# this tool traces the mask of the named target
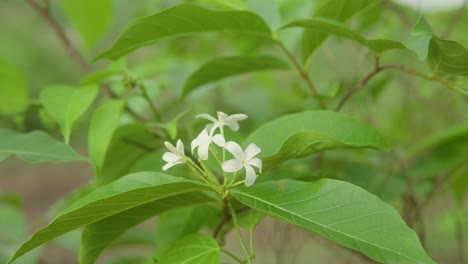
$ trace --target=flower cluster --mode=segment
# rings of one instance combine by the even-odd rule
[[[248,145],[244,152],[239,144],[233,141],[226,141],[224,134],[224,127],[227,127],[234,131],[239,131],[239,126],[238,122],[246,119],[248,115],[240,114],[228,115],[222,112],[217,112],[217,118],[206,114],[200,114],[196,118],[203,118],[211,121],[199,134],[191,143],[191,148],[192,156],[196,150],[200,162],[208,160],[210,151],[216,153],[215,146],[221,148],[223,152],[223,159],[219,162],[224,173],[234,173],[234,182],[236,174],[243,169],[245,170],[245,185],[250,186],[255,182],[257,175],[254,168],[255,166],[261,174],[262,166],[262,161],[254,156],[259,154],[261,150],[258,146],[252,143]],[[165,145],[169,152],[164,152],[162,159],[168,163],[163,166],[164,171],[178,164],[187,163],[192,166],[197,166],[190,158],[185,155],[184,146],[180,138],[175,146],[166,141]],[[232,154],[233,159],[225,160],[225,149]],[[198,171],[202,169],[197,167]]]

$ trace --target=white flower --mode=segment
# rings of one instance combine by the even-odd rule
[[[209,145],[213,142],[217,145],[221,147],[225,145],[225,140],[223,136],[219,134],[216,135],[211,137],[208,133],[206,129],[204,129],[191,143],[191,147],[192,155],[194,150],[194,149],[198,147],[198,156],[203,160],[208,160]]]
[[[177,147],[173,146],[170,142],[165,141],[167,142],[164,143],[166,147],[170,152],[165,152],[162,157],[165,162],[167,162],[168,163],[163,166],[163,171],[167,170],[173,166],[178,164],[185,163],[184,145],[180,139],[177,142]]]
[[[217,119],[210,115],[206,114],[200,114],[195,117],[200,118],[204,118],[214,123],[207,126],[207,128],[210,133],[208,133],[212,136],[214,132],[218,127],[221,128],[224,126],[228,126],[231,130],[236,131],[240,130],[239,129],[239,125],[237,122],[248,118],[248,116],[244,114],[240,114],[228,115],[226,113],[222,112],[217,112],[217,115],[218,119]]]
[[[238,143],[232,141],[228,141],[224,147],[235,157],[235,159],[228,160],[222,163],[222,169],[226,172],[236,172],[244,168],[246,172],[245,186],[251,186],[255,181],[257,176],[252,166],[257,167],[261,174],[262,166],[262,162],[259,158],[255,158],[256,155],[262,151],[257,145],[253,144],[249,144],[244,153]]]

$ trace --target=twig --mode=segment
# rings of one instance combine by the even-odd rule
[[[326,109],[326,107],[320,98],[318,93],[315,87],[307,73],[292,54],[291,53],[284,45],[279,39],[276,39],[275,42],[286,55],[293,64],[296,69],[303,80],[304,80],[319,104],[319,105],[321,109]]]
[[[228,209],[227,204],[227,198],[223,199],[223,203],[222,214],[223,214],[222,219],[218,225],[215,229],[215,230],[212,237],[215,238],[216,238],[222,229],[223,226],[231,220],[231,215],[230,217]]]
[[[51,28],[55,33],[60,41],[62,45],[70,57],[80,68],[84,72],[88,74],[93,72],[93,69],[86,59],[82,56],[78,50],[72,43],[66,35],[64,30],[57,21],[53,19],[49,6],[49,1],[45,0],[43,6],[39,5],[35,0],[27,0],[30,6],[48,23]],[[107,85],[101,85],[103,92],[107,95],[112,98],[119,98],[119,96],[113,92],[111,88]],[[142,122],[146,122],[146,120],[131,109],[126,105],[125,110],[133,117],[137,120]]]

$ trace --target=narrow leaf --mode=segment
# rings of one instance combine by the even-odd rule
[[[5,61],[0,59],[0,114],[6,114],[18,112],[25,110],[28,104],[28,97],[27,84],[24,76],[22,72],[14,65]]]
[[[263,125],[252,133],[244,142],[257,144],[262,150],[260,154],[263,161],[269,165],[273,163],[279,163],[291,159],[300,158],[316,152],[330,149],[343,148],[373,148],[383,150],[387,150],[388,146],[383,138],[375,129],[364,123],[347,115],[329,111],[307,111],[283,116]]]
[[[124,104],[124,102],[119,100],[112,100],[104,103],[94,113],[90,124],[88,145],[89,151],[89,157],[94,166],[97,173],[98,174],[102,168],[108,148],[115,130],[118,124]]]
[[[280,220],[318,234],[340,244],[358,251],[379,262],[386,263],[434,263],[423,249],[415,232],[409,228],[395,209],[361,188],[346,182],[326,179],[310,183],[289,180],[260,183],[248,188],[244,187],[232,190],[232,195],[246,205]]]
[[[61,128],[62,133],[67,143],[69,142],[70,137],[73,125],[77,119],[81,117],[89,107],[94,100],[98,92],[98,87],[94,86],[83,87],[79,89],[75,89],[67,86],[56,85],[45,88],[41,93],[40,100],[42,104],[50,115],[57,121]]]
[[[183,96],[185,96],[200,86],[228,77],[246,73],[267,70],[281,70],[288,69],[288,64],[278,58],[267,56],[234,56],[228,57],[217,58],[210,61],[201,66],[197,71],[192,74],[186,82],[184,87]]]
[[[179,263],[190,264],[218,264],[220,259],[220,248],[218,244],[215,239],[208,235],[204,234],[197,234],[189,236],[182,239],[177,242],[158,260],[158,264],[175,264]]]
[[[84,161],[87,159],[77,153],[71,148],[65,144],[54,139],[47,134],[40,131],[37,131],[26,134],[19,133],[9,129],[0,129],[0,162],[10,156],[15,156],[23,160],[31,163],[50,162]]]
[[[93,223],[88,225],[84,228],[80,250],[80,264],[91,264],[95,262],[100,253],[126,231],[140,223],[156,215],[163,213],[168,210],[185,206],[190,206],[211,203],[216,205],[215,200],[199,192],[185,193],[148,203],[120,213]],[[179,221],[179,219],[170,219],[173,221]],[[180,208],[190,210],[192,208]],[[179,239],[176,235],[174,238]]]
[[[22,255],[54,238],[80,227],[88,225],[109,217],[165,198],[195,191],[205,190],[208,188],[196,182],[186,180],[183,178],[171,176],[159,173],[143,172],[129,175],[109,184],[97,189],[81,198],[77,201],[60,212],[56,218],[47,226],[36,232],[31,239],[21,246],[10,261],[10,263]]]
[[[370,8],[380,3],[380,0],[355,0],[351,1],[333,0],[328,0],[314,11],[313,17],[327,17],[342,22],[346,21],[353,16]],[[327,33],[310,30],[306,29],[304,32],[302,42],[302,53],[303,61],[306,62],[312,54],[323,42],[327,38],[328,34]]]
[[[112,0],[101,0],[97,1],[93,0],[82,0],[78,1],[74,0],[61,0],[60,2],[65,14],[70,22],[79,33],[84,41],[87,48],[90,49],[96,45],[105,34],[111,22],[112,10]]]
[[[149,45],[163,38],[193,33],[208,32],[235,31],[247,33],[267,38],[271,38],[271,31],[263,20],[254,13],[247,11],[216,11],[204,8],[200,6],[192,4],[180,4],[153,15],[136,19],[129,24],[112,48],[99,55],[96,59],[107,58],[114,60],[119,58],[141,47]]]

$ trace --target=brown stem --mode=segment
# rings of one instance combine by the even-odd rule
[[[318,93],[313,83],[307,73],[292,54],[291,53],[284,45],[280,40],[276,40],[275,42],[286,55],[293,64],[296,69],[303,80],[304,80],[319,104],[320,108],[322,109],[326,109],[325,105],[320,98]]]
[[[231,217],[228,210],[227,203],[227,199],[225,198],[224,200],[223,198],[222,219],[216,228],[213,234],[213,238],[216,238],[222,229],[223,226],[231,220]]]
[[[70,57],[80,68],[84,72],[88,74],[93,72],[93,69],[86,59],[82,55],[69,39],[60,25],[51,15],[49,5],[49,1],[44,1],[44,5],[42,6],[34,0],[27,0],[28,4],[45,20],[57,36],[60,42]],[[101,85],[103,92],[108,96],[112,98],[119,98],[119,96],[112,91],[108,85]],[[127,106],[125,106],[126,111],[133,117],[142,122],[147,121]]]

